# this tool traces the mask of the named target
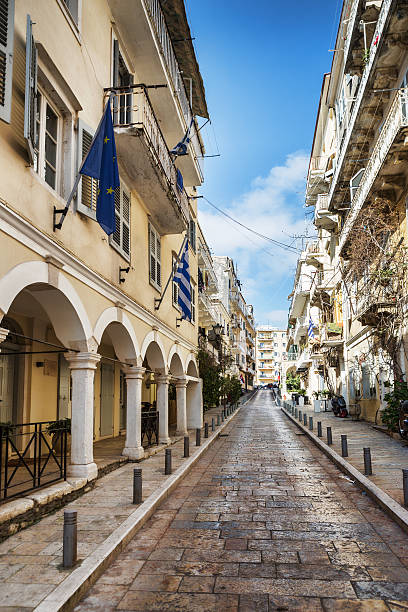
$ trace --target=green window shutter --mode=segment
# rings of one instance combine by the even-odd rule
[[[37,50],[34,38],[32,32],[32,22],[29,14],[27,16],[26,41],[26,58],[25,93],[24,128],[24,137],[26,141],[31,165],[34,163],[35,154],[35,150],[37,146],[37,124],[36,120],[37,108]]]
[[[98,191],[98,180],[83,175],[80,181],[78,188],[76,200],[76,207],[79,212],[95,220],[96,220],[96,206]],[[82,162],[89,150],[93,139],[94,131],[81,120],[79,118],[78,123],[77,152],[77,167],[78,171]]]
[[[13,57],[14,33],[14,0],[0,0],[0,118],[10,124],[12,89]]]

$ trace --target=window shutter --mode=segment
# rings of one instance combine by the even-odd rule
[[[122,249],[125,254],[129,256],[130,254],[130,194],[122,187]]]
[[[156,236],[156,282],[159,288],[160,286],[161,288],[161,246],[160,237],[157,233]]]
[[[0,0],[0,118],[10,124],[12,88],[13,56],[14,30],[14,0]]]
[[[115,189],[114,199],[115,213],[115,229],[112,235],[112,241],[119,247],[121,247],[121,204],[120,199],[121,201],[120,192],[121,189],[120,186]]]
[[[26,45],[26,70],[25,93],[24,131],[24,137],[26,140],[31,164],[34,163],[35,150],[37,142],[37,125],[36,121],[37,103],[37,50],[32,33],[32,22],[30,16],[27,14]]]
[[[98,180],[87,176],[82,175],[78,188],[76,202],[78,211],[96,220],[96,207],[98,191]],[[78,170],[89,150],[92,142],[94,133],[92,129],[81,120],[78,120],[77,156],[77,166]]]
[[[196,249],[196,224],[194,220],[190,218],[189,227],[189,235],[190,245],[195,253]]]
[[[149,271],[150,279],[153,284],[156,284],[156,241],[155,234],[151,226],[149,224]]]

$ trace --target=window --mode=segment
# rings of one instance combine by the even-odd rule
[[[110,237],[110,243],[115,249],[119,251],[122,256],[129,260],[130,256],[130,194],[122,184],[115,190],[114,204],[115,202],[115,231]]]
[[[190,245],[194,252],[196,252],[196,222],[191,218],[190,217],[189,226],[189,241]]]
[[[161,241],[160,236],[150,223],[149,225],[149,276],[150,282],[156,289],[161,290]]]
[[[132,90],[125,91],[121,90],[120,95],[115,95],[113,102],[113,121],[114,125],[129,125],[132,121],[132,109],[133,105],[132,98]],[[125,87],[133,84],[133,76],[128,69],[119,48],[119,42],[115,39],[113,42],[113,87]]]
[[[350,183],[350,195],[351,201],[352,203],[355,194],[360,184],[363,175],[366,168],[362,168],[351,178]]]
[[[78,12],[79,14],[78,8],[78,4],[79,0],[62,0],[62,3],[65,5],[69,12],[74,22],[78,25]]]
[[[14,0],[1,0],[0,3],[0,118],[6,122],[10,123],[11,106],[12,86],[13,62],[14,28]]]
[[[177,308],[179,308],[178,302],[179,292],[179,287],[178,283],[174,280],[174,276],[173,278],[172,285],[172,301],[173,305]],[[176,255],[174,254],[173,253],[172,261],[172,265],[173,275],[177,270],[177,264],[178,260]]]
[[[82,213],[96,220],[96,206],[98,191],[98,180],[92,178],[87,176],[83,175],[78,186],[77,197],[77,210]],[[92,142],[94,131],[85,124],[82,120],[78,120],[77,156],[77,167],[78,171],[82,162],[89,150]]]
[[[196,306],[195,302],[196,298],[196,291],[195,287],[192,283],[191,286],[191,323],[195,323],[196,317]]]
[[[43,94],[38,91],[36,107],[34,153],[33,163],[34,169],[45,182],[56,191],[58,186],[59,173],[58,169],[60,152],[60,117]]]

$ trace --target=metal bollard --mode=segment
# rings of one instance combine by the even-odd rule
[[[215,430],[215,422],[213,417],[212,416],[211,425],[211,429],[213,433]]]
[[[134,468],[133,473],[133,504],[138,504],[142,503],[142,468]]]
[[[197,428],[196,431],[196,446],[200,446],[201,444],[201,429]]]
[[[204,437],[207,438],[208,438],[209,433],[208,430],[208,422],[205,422],[204,429]]]
[[[317,433],[318,437],[322,437],[322,424],[321,422],[317,422]]]
[[[221,419],[223,423],[224,421],[224,411],[222,411],[221,415]]]
[[[332,431],[331,427],[327,427],[327,445],[332,445]]]
[[[217,414],[217,426],[220,426],[221,421],[220,416],[220,414]]]
[[[303,420],[305,427],[307,424],[307,415],[305,412],[303,415]]]
[[[403,486],[404,502],[404,506],[408,508],[408,469],[402,469],[403,475]]]
[[[69,510],[64,510],[63,542],[63,567],[68,568],[73,567],[77,560],[77,511]]]
[[[363,448],[364,458],[364,474],[367,475],[372,475],[371,453],[371,452],[370,448]]]
[[[343,434],[341,436],[341,445],[342,457],[348,457],[348,450],[347,435]]]
[[[313,431],[313,417],[309,417],[309,430],[312,431]]]
[[[167,449],[169,448],[165,449],[165,475],[169,475],[172,473],[171,458],[171,449]]]
[[[189,456],[189,436],[184,436],[184,458],[190,457]]]
[[[299,409],[295,408],[295,418],[298,418],[298,410]]]
[[[298,416],[300,423],[302,420],[302,411],[299,410]]]

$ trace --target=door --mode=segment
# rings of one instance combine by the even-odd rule
[[[58,419],[69,418],[71,414],[70,398],[71,396],[70,392],[71,382],[70,370],[67,362],[64,356],[60,354],[59,357],[59,369],[58,392]]]
[[[15,418],[15,385],[16,357],[12,355],[0,355],[0,422],[6,423],[9,422],[16,423]]]
[[[108,436],[113,434],[113,421],[114,399],[114,366],[111,364],[101,363],[101,383],[100,406],[100,436]]]

